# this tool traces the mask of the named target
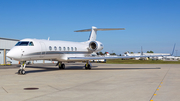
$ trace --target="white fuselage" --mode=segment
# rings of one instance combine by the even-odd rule
[[[52,41],[48,40],[30,39],[24,39],[19,42],[23,42],[25,43],[20,43],[16,45],[8,52],[7,56],[12,59],[20,61],[40,60],[46,60],[63,61],[68,61],[68,57],[83,57],[88,56],[93,52],[88,50],[89,46],[89,41],[83,42],[78,42],[60,41]],[[30,45],[30,41],[31,43],[33,45]],[[26,42],[28,42],[27,46],[26,43]]]

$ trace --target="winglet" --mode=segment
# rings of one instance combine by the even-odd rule
[[[175,53],[174,52],[176,44],[174,44],[173,50],[171,56]]]

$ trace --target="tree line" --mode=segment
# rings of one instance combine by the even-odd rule
[[[107,52],[102,53],[104,52],[97,52],[97,55],[106,55]],[[150,51],[145,52],[147,53],[154,53],[154,52],[150,50]],[[108,53],[111,55],[117,55],[116,53]],[[129,52],[129,51],[127,52],[133,54],[135,52]],[[120,54],[119,54],[120,57],[122,55]],[[137,52],[140,53],[142,52]]]

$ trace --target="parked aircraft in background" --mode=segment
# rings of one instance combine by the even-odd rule
[[[59,70],[60,69],[65,69],[65,64],[62,62],[75,61],[86,61],[85,68],[86,69],[91,69],[91,62],[90,64],[89,60],[104,59],[113,59],[126,58],[145,57],[150,57],[148,56],[116,56],[110,57],[112,56],[97,57],[89,56],[94,52],[98,52],[102,50],[103,49],[103,45],[101,42],[97,41],[96,42],[97,31],[117,30],[126,30],[123,28],[101,28],[99,29],[95,27],[92,27],[92,29],[78,30],[74,32],[84,32],[91,31],[91,33],[88,41],[83,42],[79,42],[61,41],[46,40],[34,39],[25,39],[21,40],[7,53],[7,57],[19,61],[21,61],[21,66],[19,70],[18,69],[18,74],[25,74],[26,61],[39,60],[47,60],[58,61]]]
[[[148,56],[150,57],[143,58],[145,60],[150,59],[148,58],[153,59],[162,60],[164,56],[169,56],[172,54],[164,53],[134,53],[130,54],[129,52],[125,52],[124,56]],[[141,59],[143,59],[140,57],[138,57],[134,59],[138,60]]]

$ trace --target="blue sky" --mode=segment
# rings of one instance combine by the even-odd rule
[[[139,52],[142,46],[144,52],[151,50],[157,53],[159,52],[164,53],[171,53],[174,43],[176,43],[177,54],[180,55],[180,5],[180,0],[0,0],[0,37],[7,38],[20,39],[29,38],[46,39],[50,36],[50,40],[59,40],[76,41],[80,42],[88,40],[90,32],[82,32],[80,33],[74,32],[74,30],[87,29],[93,26],[100,28],[127,28],[123,31],[99,31],[97,36],[97,40],[103,43],[105,47],[102,52],[108,51],[109,53],[114,52],[118,54],[122,53],[126,51]]]

